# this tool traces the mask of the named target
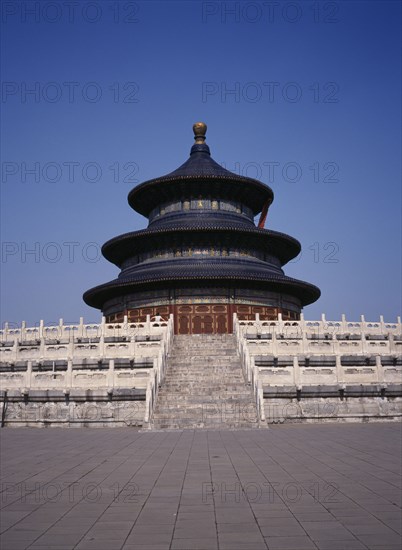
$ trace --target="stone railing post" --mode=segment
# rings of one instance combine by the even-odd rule
[[[391,353],[395,352],[395,344],[394,333],[390,331],[388,334],[389,350],[390,354]]]
[[[115,363],[114,359],[109,359],[109,366],[107,379],[108,381],[108,387],[110,388],[114,388],[115,384]]]
[[[362,334],[362,338],[363,340],[363,335],[365,334],[367,326],[366,325],[365,317],[366,316],[362,315],[360,317],[360,329]]]
[[[40,360],[44,360],[45,356],[45,344],[44,325],[44,321],[42,320],[40,320],[39,332],[40,344],[40,350],[39,354],[40,356]]]
[[[152,379],[149,379],[147,383],[146,394],[146,400],[145,409],[144,422],[149,422],[150,416],[150,409],[152,406]]]
[[[105,340],[106,326],[106,320],[105,316],[102,316],[101,323],[99,326],[100,332],[99,349],[99,353],[100,359],[103,359],[105,355],[105,343],[104,338]]]
[[[272,326],[272,348],[272,352],[274,356],[277,356],[278,354],[277,332],[277,328],[278,328],[275,324],[275,326]]]
[[[338,385],[343,385],[344,383],[344,373],[343,368],[341,364],[341,356],[339,352],[340,351],[338,351],[335,357],[336,364],[336,368],[337,380]]]
[[[376,366],[377,376],[377,380],[379,384],[383,385],[385,381],[384,376],[384,369],[381,362],[381,357],[379,354],[375,356]]]
[[[12,354],[15,362],[16,361],[19,359],[19,343],[18,338],[15,338],[13,342],[13,350]]]
[[[298,324],[299,328],[301,332],[302,336],[304,335],[306,326],[305,323],[304,314],[302,313],[300,313],[300,318]]]
[[[346,316],[347,315],[343,314],[341,316],[341,329],[342,333],[348,332],[347,331],[347,325]]]
[[[302,345],[302,353],[304,354],[308,354],[309,352],[308,345],[307,334],[305,322],[303,319],[302,336],[302,341],[301,339]]]
[[[70,389],[73,385],[73,362],[71,358],[67,361],[66,381],[66,389]]]
[[[258,381],[258,389],[257,387],[258,395],[258,400],[259,412],[260,420],[264,422],[266,419],[265,413],[264,398],[262,382],[259,378]]]
[[[294,355],[293,358],[294,381],[294,383],[297,389],[301,389],[301,377],[300,368],[297,355]]]
[[[278,317],[277,324],[274,328],[280,332],[283,332],[283,324],[282,313],[278,313]]]
[[[29,389],[31,388],[32,380],[32,360],[28,360],[27,364],[27,368],[25,380],[25,386]]]

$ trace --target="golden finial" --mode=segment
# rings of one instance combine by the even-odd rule
[[[195,142],[197,144],[203,144],[205,141],[205,136],[207,129],[207,125],[202,122],[198,122],[193,125],[193,129]]]

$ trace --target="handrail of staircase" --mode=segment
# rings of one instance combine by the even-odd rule
[[[146,400],[144,422],[149,423],[152,419],[154,410],[159,389],[164,380],[168,355],[169,354],[173,339],[173,331],[174,323],[172,314],[170,314],[167,324],[167,328],[161,343],[161,348],[158,354],[158,356],[153,359],[153,367],[147,384],[146,395]]]
[[[262,382],[259,376],[259,369],[255,364],[254,357],[251,356],[247,346],[247,343],[243,333],[244,329],[240,325],[236,313],[234,313],[233,322],[234,333],[236,337],[236,340],[244,376],[247,381],[252,387],[258,415],[259,421],[265,421],[264,399]]]

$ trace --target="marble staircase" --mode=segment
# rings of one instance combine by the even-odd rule
[[[257,428],[267,426],[259,420],[251,387],[245,382],[236,346],[235,336],[230,334],[204,334],[200,335],[183,335],[175,336],[167,362],[167,369],[164,381],[159,391],[151,425],[153,429],[190,429],[199,428],[222,429]]]

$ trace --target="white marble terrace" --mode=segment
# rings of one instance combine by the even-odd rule
[[[68,394],[74,390],[96,390],[111,393],[116,389],[135,388],[146,392],[145,421],[149,418],[154,406],[159,385],[163,382],[167,358],[173,339],[173,315],[166,321],[157,322],[148,317],[145,323],[129,323],[126,317],[122,323],[106,323],[104,317],[100,324],[84,324],[82,317],[78,325],[65,325],[61,319],[57,326],[45,326],[42,320],[37,327],[26,327],[24,322],[20,328],[5,326],[0,332],[0,390],[27,396],[31,390],[54,390]],[[264,419],[264,387],[293,386],[299,390],[306,386],[335,386],[342,388],[352,385],[378,385],[385,389],[388,384],[402,384],[402,325],[399,316],[396,323],[380,321],[348,321],[343,315],[341,321],[318,320],[283,321],[280,315],[277,321],[262,321],[258,316],[252,321],[239,320],[235,314],[234,329],[246,379],[252,384],[260,415]]]
[[[344,389],[349,385],[379,385],[383,388],[387,388],[388,384],[402,384],[402,331],[401,318],[397,317],[397,322],[384,322],[382,317],[377,321],[366,321],[363,315],[359,322],[346,320],[344,315],[340,321],[328,321],[323,314],[320,321],[305,320],[302,315],[300,321],[283,321],[280,314],[278,321],[261,321],[257,316],[256,320],[245,321],[234,318],[234,331],[237,337],[238,348],[246,377],[252,385],[261,417],[265,419],[263,388],[269,386],[283,387],[292,385],[299,390],[306,386],[335,386]]]
[[[104,317],[100,324],[85,324],[81,317],[79,325],[64,325],[62,320],[55,326],[45,326],[42,320],[37,327],[26,327],[24,322],[20,328],[5,327],[0,332],[0,389],[4,391],[20,391],[22,395],[28,395],[31,390],[60,390],[67,394],[72,390],[105,390],[111,395],[115,388],[133,388],[146,390],[146,420],[154,405],[158,387],[163,380],[167,357],[173,337],[173,316],[166,321],[153,321],[148,317],[145,323],[129,323],[125,318],[123,323],[106,323]]]

